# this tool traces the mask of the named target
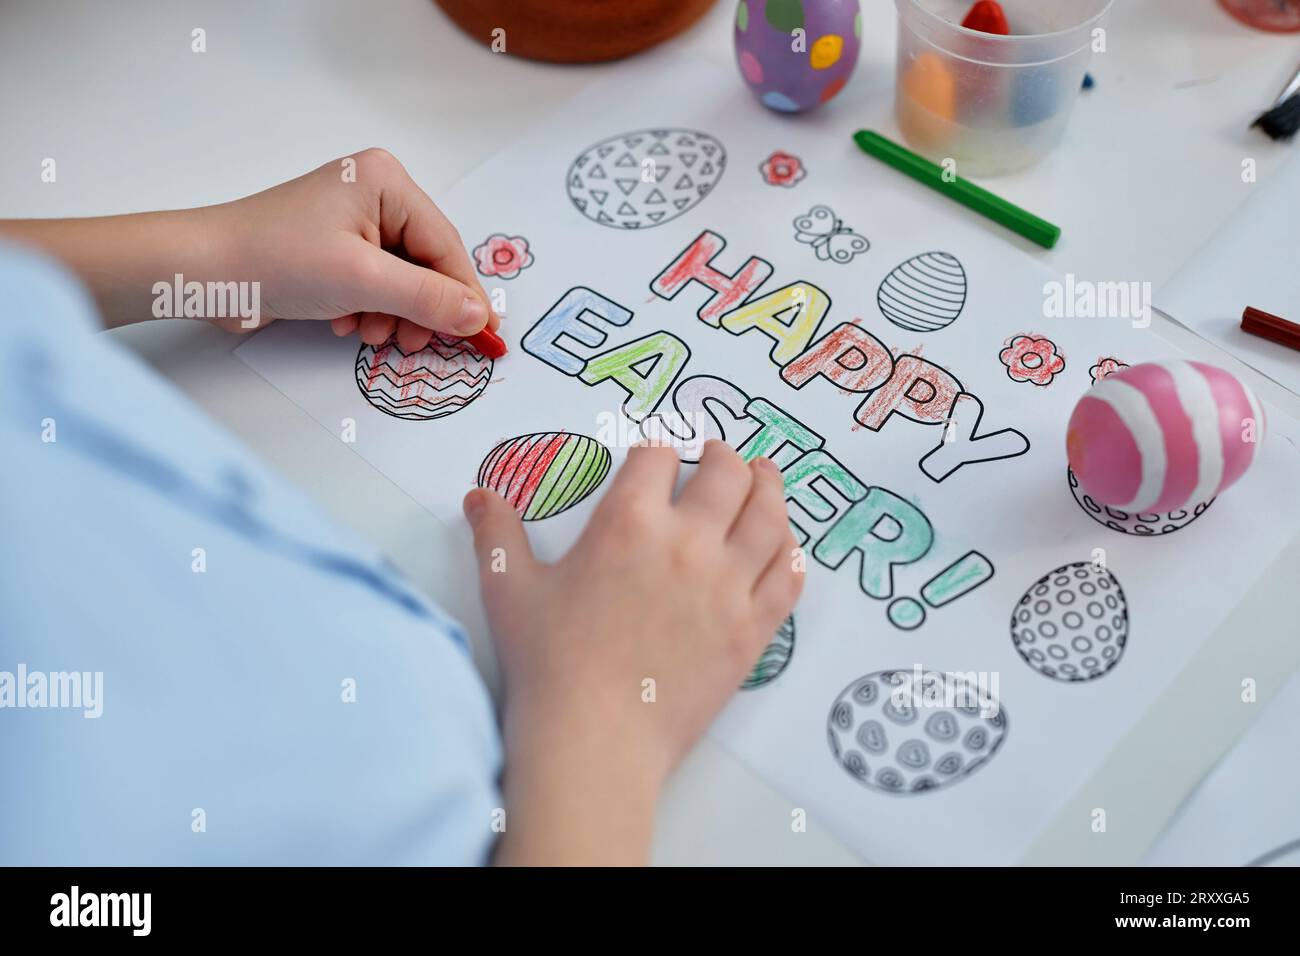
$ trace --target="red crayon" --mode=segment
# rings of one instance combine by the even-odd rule
[[[498,359],[506,354],[508,350],[504,340],[486,325],[480,332],[468,337],[468,341],[484,356],[493,360]]]
[[[967,14],[961,25],[965,28],[987,33],[1001,35],[1009,35],[1010,31],[1007,19],[999,3],[994,0],[978,0]]]
[[[1248,306],[1243,312],[1241,324],[1242,330],[1248,333],[1300,351],[1300,325]]]

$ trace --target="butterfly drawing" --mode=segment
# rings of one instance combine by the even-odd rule
[[[842,222],[828,206],[816,205],[807,214],[794,219],[795,237],[798,242],[811,244],[818,258],[844,264],[850,262],[856,255],[866,252],[870,247],[869,241],[846,226]]]

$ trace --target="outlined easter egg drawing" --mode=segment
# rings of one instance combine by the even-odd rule
[[[751,690],[771,683],[786,669],[792,657],[795,643],[795,621],[792,614],[779,627],[773,639],[766,647],[751,672],[740,686],[742,690]]]
[[[1089,681],[1105,675],[1119,662],[1129,636],[1129,615],[1126,597],[1116,577],[1106,568],[1090,562],[1075,562],[1057,568],[1031,585],[1013,610],[1010,625],[1013,644],[1026,662],[1043,676],[1066,682]]]
[[[621,134],[595,144],[578,156],[569,168],[566,181],[568,195],[575,208],[587,218],[602,225],[622,229],[650,228],[674,219],[695,207],[717,184],[726,166],[726,152],[721,142],[709,134],[683,129],[654,129]]]
[[[967,279],[963,266],[956,257],[946,252],[932,251],[915,256],[896,266],[884,279],[878,289],[878,305],[885,318],[898,327],[915,332],[932,332],[945,328],[959,317],[964,307],[967,293]]]
[[[1164,535],[1181,529],[1199,517],[1214,503],[1215,499],[1198,503],[1189,508],[1160,513],[1148,512],[1131,513],[1115,507],[1101,504],[1084,491],[1073,471],[1067,468],[1068,484],[1076,502],[1089,517],[1111,529],[1123,533],[1146,537]]]
[[[477,485],[497,492],[518,511],[524,521],[541,520],[560,513],[579,503],[596,490],[610,471],[612,456],[606,447],[590,437],[562,432],[546,432],[511,438],[495,446],[482,461],[477,478]]]
[[[831,752],[842,768],[860,784],[885,793],[909,795],[939,789],[960,781],[991,760],[1004,741],[1009,727],[1005,712],[995,696],[958,674],[930,671],[919,675],[912,671],[877,671],[853,681],[833,702],[828,720],[828,736]]]
[[[411,420],[431,420],[447,416],[462,409],[483,394],[491,378],[494,363],[477,351],[467,340],[434,333],[429,345],[417,352],[405,353],[392,338],[380,346],[361,345],[355,365],[355,376],[360,391],[371,405],[390,416]]]

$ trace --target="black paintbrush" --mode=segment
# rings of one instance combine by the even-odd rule
[[[1300,130],[1300,68],[1284,89],[1271,109],[1261,115],[1252,123],[1252,127],[1258,127],[1271,138],[1275,140],[1288,141]]]

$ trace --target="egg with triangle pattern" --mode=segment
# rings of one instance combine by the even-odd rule
[[[590,220],[610,228],[633,229],[651,228],[683,215],[704,199],[716,186],[726,167],[726,152],[721,142],[711,135],[691,130],[664,128],[629,132],[606,139],[586,149],[569,167],[566,183],[568,195],[575,208]]]

